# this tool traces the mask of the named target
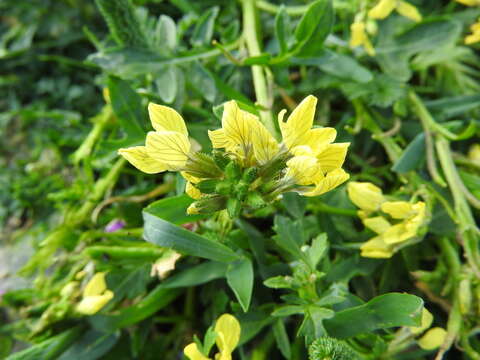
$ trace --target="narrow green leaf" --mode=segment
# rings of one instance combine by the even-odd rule
[[[425,137],[424,133],[420,133],[415,137],[405,149],[399,159],[395,163],[392,167],[392,170],[398,173],[405,173],[417,169],[423,161],[425,157]]]
[[[385,329],[398,326],[420,326],[421,314],[423,306],[423,300],[416,296],[408,294],[394,293],[389,293],[374,298],[365,304],[351,308],[335,313],[334,317],[324,321],[324,325],[329,335],[338,338],[346,338],[380,329]]]
[[[144,116],[142,104],[140,96],[132,89],[128,82],[110,75],[107,82],[111,101],[114,112],[118,119],[122,128],[126,133],[128,137],[139,137],[144,136],[144,131],[141,125],[143,122]]]
[[[253,267],[252,263],[249,259],[245,257],[234,262],[229,265],[226,276],[228,284],[234,293],[242,308],[247,313],[250,304],[253,288],[253,282],[254,278]]]
[[[286,53],[288,49],[289,38],[291,37],[290,22],[290,18],[286,10],[285,11],[285,6],[281,5],[275,19],[275,35],[279,45],[280,55]]]
[[[209,261],[184,270],[170,277],[162,283],[165,288],[171,288],[190,287],[200,285],[216,279],[222,278],[226,276],[227,266],[225,263]]]
[[[272,327],[277,346],[280,351],[285,359],[291,359],[291,347],[287,332],[286,331],[285,326],[282,319],[279,318],[274,322]]]
[[[169,197],[155,201],[143,209],[150,214],[177,225],[181,225],[187,223],[196,221],[208,217],[207,215],[189,215],[185,212],[194,200],[185,194]]]
[[[199,19],[196,26],[195,26],[191,40],[192,45],[197,46],[209,45],[212,39],[214,28],[215,21],[217,16],[219,12],[219,7],[215,6],[203,14]]]
[[[176,72],[176,68],[173,66],[167,66],[158,72],[157,71],[155,82],[157,88],[158,94],[162,100],[166,103],[173,103],[177,95],[178,87]]]
[[[239,257],[231,249],[224,245],[201,236],[185,229],[177,226],[154,215],[145,210],[143,213],[144,221],[144,239],[159,246],[170,248],[185,254],[222,262],[229,262],[237,260]]]
[[[324,41],[331,31],[334,20],[334,12],[331,0],[317,0],[311,4],[301,19],[295,31],[295,37],[297,41],[296,49],[300,49],[301,54],[312,54],[322,47]]]
[[[157,47],[161,48],[165,48],[169,52],[173,52],[177,45],[177,36],[176,25],[173,19],[166,15],[160,15],[156,25],[155,34],[155,40]]]
[[[58,360],[69,360],[73,359],[78,360],[95,360],[101,357],[105,354],[116,344],[120,337],[120,333],[104,333],[94,330],[89,330],[58,358]]]

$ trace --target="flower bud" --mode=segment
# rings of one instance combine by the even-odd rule
[[[187,214],[191,215],[198,214],[207,214],[215,212],[224,209],[226,205],[226,198],[223,196],[214,195],[214,196],[205,197],[192,203],[187,209]]]

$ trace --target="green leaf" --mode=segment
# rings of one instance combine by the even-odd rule
[[[170,288],[191,287],[206,283],[213,280],[225,277],[227,270],[227,266],[225,263],[209,261],[183,270],[180,272],[170,277],[162,283],[165,288]]]
[[[176,68],[173,66],[166,66],[165,68],[156,73],[155,86],[156,84],[158,94],[162,100],[166,103],[173,103],[177,95],[178,89],[178,85],[176,73]]]
[[[472,110],[480,108],[480,95],[467,95],[444,98],[439,99],[430,101],[425,101],[425,104],[429,110],[436,113],[436,118],[444,119],[448,119],[457,116],[462,115]]]
[[[190,66],[188,74],[188,80],[197,91],[203,97],[208,101],[212,103],[215,99],[216,95],[216,89],[215,80],[207,69],[199,63],[195,62]]]
[[[78,360],[95,360],[101,357],[105,354],[116,344],[120,337],[119,333],[108,334],[93,330],[89,330],[58,358],[58,360],[69,360],[73,359]]]
[[[281,200],[285,207],[285,208],[289,214],[298,219],[303,217],[304,215],[307,202],[306,198],[294,192],[289,192],[284,194]]]
[[[425,137],[424,133],[420,133],[415,137],[405,149],[399,159],[395,163],[392,167],[392,170],[398,173],[405,173],[417,169],[421,164],[425,158]]]
[[[230,287],[234,293],[242,308],[247,313],[250,304],[253,288],[254,275],[252,262],[247,258],[245,257],[229,264],[228,269],[226,274],[227,282]]]
[[[291,347],[287,332],[286,331],[285,326],[282,319],[278,319],[274,322],[272,327],[277,346],[280,351],[285,359],[291,359]]]
[[[315,269],[319,262],[323,257],[328,247],[327,237],[326,233],[322,233],[312,240],[312,244],[307,251],[307,255],[310,261],[311,267]]]
[[[170,53],[174,51],[177,46],[177,36],[176,25],[173,19],[166,15],[160,15],[160,16],[157,22],[154,35],[156,44],[159,49],[166,49]]]
[[[294,222],[287,217],[278,215],[274,220],[274,228],[278,235],[273,237],[273,239],[278,246],[292,255],[296,259],[301,259],[307,261],[306,255],[301,251],[300,246],[303,241],[303,230],[301,226],[298,222]]]
[[[126,133],[128,137],[140,137],[145,135],[145,132],[140,124],[143,124],[144,115],[143,108],[140,96],[131,88],[127,81],[125,81],[117,77],[109,76],[107,83],[109,91],[111,102],[114,112],[120,123],[121,127]]]
[[[334,317],[324,321],[324,325],[329,335],[338,338],[346,338],[380,329],[385,329],[398,326],[420,326],[421,314],[423,306],[423,300],[416,296],[408,294],[394,293],[389,293],[374,298],[365,304],[351,308],[335,313]]]
[[[45,360],[54,360],[80,336],[83,330],[82,326],[77,326],[52,337],[48,338],[48,339],[22,351],[17,352],[9,356],[6,360],[36,360],[40,359]]]
[[[143,209],[150,214],[170,222],[177,225],[181,225],[186,223],[193,222],[206,218],[209,215],[188,215],[186,212],[187,208],[195,201],[186,194],[176,196],[169,197],[155,201]]]
[[[185,229],[177,226],[154,215],[145,210],[143,213],[144,221],[144,239],[159,246],[170,248],[185,254],[222,262],[229,262],[237,260],[240,257],[234,253],[231,249],[224,245],[201,236]]]
[[[296,49],[299,49],[301,54],[313,54],[322,46],[325,39],[331,31],[334,21],[334,12],[331,0],[317,0],[311,4],[301,19],[294,33],[297,41]]]
[[[191,42],[193,46],[200,46],[209,45],[212,39],[214,28],[215,21],[217,16],[219,12],[219,7],[215,6],[203,14],[199,19],[194,29],[192,37]]]
[[[264,53],[257,56],[255,56],[249,57],[243,60],[242,65],[264,65],[268,64],[271,58],[271,55],[268,53]]]
[[[353,58],[343,54],[339,54],[327,49],[323,49],[319,56],[311,57],[297,57],[289,59],[291,63],[299,65],[310,65],[319,67],[322,71],[340,78],[351,80],[361,83],[367,83],[373,79],[372,73],[365,67],[361,65]]]
[[[284,5],[281,5],[275,19],[275,35],[279,45],[280,55],[281,55],[287,52],[289,44],[289,40],[291,36],[290,22],[290,18],[286,10]]]

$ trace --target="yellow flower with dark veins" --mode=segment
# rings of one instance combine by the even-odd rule
[[[480,19],[475,23],[470,26],[470,28],[472,33],[466,36],[464,41],[466,45],[474,44],[475,43],[480,42]]]
[[[148,107],[151,122],[154,130],[147,134],[145,146],[138,146],[120,149],[119,153],[141,171],[152,174],[167,171],[179,171],[187,181],[185,192],[196,201],[187,210],[188,214],[209,213],[226,209],[231,217],[237,216],[243,207],[257,209],[275,200],[284,192],[294,191],[305,196],[317,196],[333,189],[347,180],[350,176],[341,168],[344,163],[349,143],[333,143],[336,137],[336,129],[329,127],[313,127],[315,110],[317,99],[313,96],[307,96],[284,121],[285,109],[279,115],[279,125],[283,139],[280,144],[255,115],[241,109],[235,101],[225,102],[221,122],[222,128],[208,132],[214,150],[211,155],[195,151],[189,139],[186,125],[182,117],[175,110],[165,106],[150,103]]]
[[[421,201],[414,203],[403,201],[388,201],[383,194],[380,188],[370,183],[354,182],[350,182],[347,187],[350,200],[361,209],[358,213],[365,227],[378,235],[361,245],[361,255],[365,257],[378,258],[390,258],[397,250],[406,245],[408,241],[417,238],[420,228],[426,223],[426,204]]]
[[[216,360],[231,360],[233,351],[238,344],[240,337],[241,329],[240,324],[236,318],[229,314],[223,314],[218,318],[214,329],[216,336],[215,341],[219,351],[214,358]],[[202,353],[195,342],[188,344],[184,349],[184,354],[191,360],[212,360]]]
[[[409,3],[405,1],[399,0],[380,0],[375,7],[372,8],[368,13],[368,17],[375,19],[383,19],[387,17],[395,10],[401,15],[410,19],[416,22],[420,22],[422,20],[422,16],[416,7]]]
[[[375,50],[367,35],[365,22],[361,21],[356,21],[352,23],[350,28],[351,30],[350,46],[352,47],[363,46],[368,55],[373,56],[375,55]]]
[[[82,314],[88,315],[92,315],[96,313],[100,310],[114,297],[114,293],[110,290],[108,290],[105,280],[105,272],[101,272],[95,274],[89,281],[85,287],[82,294],[82,299],[76,307],[76,311]]]

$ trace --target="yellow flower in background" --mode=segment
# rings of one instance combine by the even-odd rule
[[[417,335],[422,333],[430,327],[433,322],[433,315],[424,307],[422,311],[422,314],[421,325],[417,327],[409,327],[410,331],[412,334]]]
[[[365,257],[378,258],[389,258],[407,241],[416,237],[420,228],[426,221],[426,206],[424,202],[411,203],[404,201],[387,201],[380,188],[370,183],[365,182],[350,182],[347,186],[348,195],[351,201],[361,209],[358,213],[365,227],[378,235],[361,245],[361,255]]]
[[[468,158],[472,161],[480,163],[480,144],[473,144],[469,149],[468,154]]]
[[[114,293],[110,290],[108,290],[105,280],[105,272],[96,273],[89,281],[85,287],[82,294],[82,299],[76,307],[76,311],[82,314],[88,315],[92,315],[96,313],[100,310],[114,297]]]
[[[416,7],[405,1],[397,0],[380,0],[375,7],[373,7],[368,13],[368,17],[375,19],[383,19],[387,17],[395,10],[401,15],[410,19],[416,22],[420,22],[422,20],[422,16]]]
[[[153,132],[148,132],[146,140],[146,146],[139,146],[119,149],[118,152],[134,166],[141,171],[151,174],[163,172],[167,170],[176,171],[184,167],[187,161],[191,146],[188,136],[188,132],[184,120],[174,109],[164,106],[151,103],[147,106],[152,126],[156,130]]]
[[[469,6],[480,6],[480,0],[454,0],[464,5]]]
[[[352,47],[363,46],[368,55],[373,56],[375,55],[375,50],[367,35],[365,23],[361,21],[356,21],[351,24],[350,30],[351,30],[350,46]]]
[[[426,332],[421,338],[417,341],[419,346],[424,350],[433,350],[441,346],[445,340],[447,333],[445,329],[438,327],[434,327]]]
[[[229,314],[222,314],[217,320],[214,330],[216,334],[215,341],[219,351],[214,358],[216,360],[231,360],[232,356],[231,355],[238,343],[240,338],[241,330],[240,324],[236,318]],[[191,343],[184,348],[184,354],[191,360],[212,360],[203,354],[198,347],[196,343]]]
[[[466,36],[464,42],[465,40],[465,44],[468,45],[475,43],[480,42],[480,18],[477,22],[470,26],[470,27],[472,34]]]

